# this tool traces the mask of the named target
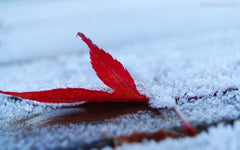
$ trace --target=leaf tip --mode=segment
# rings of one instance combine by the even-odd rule
[[[86,38],[86,37],[83,33],[79,32],[78,32],[76,36],[77,38],[78,36],[82,38]]]

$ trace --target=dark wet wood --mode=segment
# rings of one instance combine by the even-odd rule
[[[152,133],[138,132],[136,132],[128,136],[122,136],[118,137],[115,141],[115,146],[118,146],[122,144],[123,143],[127,143],[142,142],[144,140],[150,140],[161,141],[165,139],[170,137],[171,138],[177,138],[186,136],[186,135],[182,133],[169,130],[163,129]]]
[[[100,120],[108,118],[115,117],[125,114],[136,113],[137,111],[144,110],[150,110],[147,103],[142,103],[144,102],[138,103],[133,102],[127,103],[105,102],[103,103],[89,103],[83,104],[77,107],[71,108],[67,108],[57,109],[47,113],[38,115],[26,120],[24,120],[24,123],[32,125],[36,125],[45,126],[57,124],[64,124],[75,123],[93,121]]]

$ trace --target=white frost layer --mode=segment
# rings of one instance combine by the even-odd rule
[[[102,139],[102,134],[107,131],[110,137],[117,137],[123,135],[129,135],[135,132],[153,132],[164,128],[167,129],[171,129],[175,127],[181,127],[179,118],[176,116],[174,112],[167,110],[161,110],[160,112],[146,111],[138,111],[138,113],[132,113],[112,118],[90,122],[84,122],[64,124],[60,124],[41,126],[47,123],[56,123],[56,117],[72,113],[73,115],[80,111],[84,111],[84,109],[80,108],[57,109],[53,110],[50,108],[43,105],[37,107],[33,107],[24,102],[18,102],[14,105],[11,100],[2,100],[6,101],[0,109],[2,113],[0,120],[0,141],[1,149],[47,149],[61,147],[66,148],[72,145],[82,144]],[[190,121],[197,125],[201,124],[206,125],[223,120],[235,119],[240,117],[239,111],[240,109],[240,95],[239,90],[235,92],[231,92],[221,97],[216,97],[208,98],[183,105],[180,107],[183,112]],[[20,121],[10,122],[6,122],[6,120],[12,120],[17,119]],[[231,139],[233,136],[224,136],[222,137]],[[171,140],[172,143],[176,142],[179,143],[179,140]],[[184,146],[182,146],[180,150],[185,150]],[[226,132],[225,134],[234,133],[232,132]],[[201,140],[197,141],[201,143]],[[34,115],[40,114],[37,116]],[[8,107],[8,111],[6,111]]]
[[[2,2],[0,6],[0,44],[0,80],[0,89],[8,91],[33,91],[70,86],[74,87],[85,87],[89,88],[98,86],[106,88],[96,76],[91,67],[87,47],[75,36],[78,31],[83,32],[101,47],[119,59],[130,72],[138,84],[138,89],[150,98],[151,107],[170,107],[175,105],[175,97],[207,96],[213,94],[217,91],[223,91],[231,87],[235,88],[240,87],[240,53],[239,34],[240,20],[235,17],[240,11],[236,7],[210,8],[202,7],[200,3],[188,2],[184,3],[174,1],[174,6],[169,2],[154,1],[129,2],[127,1],[119,2],[103,1],[99,2],[75,1],[27,2],[14,4],[13,2]]]
[[[145,149],[157,150],[161,149],[174,150],[178,149],[181,150],[204,150],[202,149],[211,150],[215,149],[222,150],[236,150],[240,149],[240,145],[239,141],[240,135],[240,121],[235,121],[234,126],[230,126],[230,125],[226,126],[221,124],[216,127],[212,127],[210,128],[208,133],[204,132],[200,134],[193,138],[189,137],[188,138],[172,139],[168,139],[161,142],[150,141],[146,141],[142,143],[126,144],[122,146],[117,148],[117,150],[147,150]],[[104,150],[108,150],[111,148],[106,148]]]

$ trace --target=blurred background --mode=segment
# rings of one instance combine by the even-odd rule
[[[206,43],[198,43],[198,39],[207,36],[209,40],[206,42],[213,43],[220,36],[230,38],[239,38],[239,29],[240,22],[237,16],[240,12],[239,1],[229,1],[225,0],[221,1],[208,0],[194,1],[179,1],[171,0],[167,1],[159,0],[136,0],[130,1],[124,0],[120,1],[100,0],[102,1],[92,0],[40,0],[0,0],[0,64],[12,63],[13,62],[51,56],[78,53],[82,51],[87,51],[86,48],[79,39],[75,38],[77,32],[82,32],[94,40],[100,47],[112,50],[116,50],[122,47],[139,43],[147,43],[161,40],[164,41],[168,40],[175,41],[185,38],[187,42],[197,45],[203,45]],[[159,50],[163,47],[167,47],[172,46],[163,44],[153,49]]]

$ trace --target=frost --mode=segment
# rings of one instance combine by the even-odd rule
[[[148,149],[155,150],[164,149],[173,150],[177,149],[186,150],[190,149],[189,150],[194,148],[195,150],[210,149],[214,149],[223,150],[227,149],[232,150],[236,150],[240,148],[240,145],[238,141],[240,132],[240,121],[238,121],[232,126],[228,125],[228,126],[221,124],[217,126],[219,127],[213,127],[209,129],[208,133],[204,132],[200,134],[193,138],[168,139],[162,142],[150,141],[146,141],[142,143],[128,144],[126,144],[122,146],[117,148],[117,150],[124,150],[128,149],[135,150],[143,150]],[[111,149],[109,148],[105,147],[107,148],[105,149]]]
[[[0,2],[0,89],[8,91],[34,91],[68,87],[77,87],[109,90],[97,77],[91,66],[88,52],[89,50],[79,38],[75,38],[77,32],[83,32],[89,37],[100,47],[104,49],[119,60],[128,70],[136,81],[138,90],[150,97],[150,106],[154,108],[175,106],[175,98],[180,97],[178,106],[190,121],[196,124],[208,124],[225,119],[234,119],[239,118],[240,103],[239,98],[239,92],[233,91],[224,96],[222,92],[229,88],[240,88],[240,29],[240,21],[236,16],[239,12],[239,7],[203,8],[199,2],[189,1],[185,3],[173,0],[167,2],[154,0],[130,1],[125,0],[121,1],[52,1],[9,1]],[[39,148],[43,145],[49,147],[62,146],[76,142],[87,142],[100,138],[100,128],[107,128],[112,135],[130,134],[134,131],[151,131],[163,128],[170,128],[180,125],[179,121],[169,113],[162,113],[159,118],[151,118],[150,114],[124,116],[114,123],[103,124],[99,123],[55,126],[51,128],[34,128],[30,131],[22,129],[22,125],[15,127],[13,123],[39,115],[54,111],[61,105],[42,104],[25,100],[19,101],[0,94],[0,145],[6,146],[5,142],[10,143],[8,149],[16,149],[20,148],[29,149]],[[205,147],[211,146],[215,149],[227,148],[232,149],[240,149],[238,144],[239,122],[233,128],[220,126],[210,131],[211,137],[205,132],[193,139],[169,140],[165,143],[158,143],[151,141],[136,146],[147,144],[151,150],[150,146],[166,149],[170,144],[173,148],[183,149],[194,144]],[[199,101],[193,100],[187,103],[187,98],[194,96],[206,96]],[[221,139],[214,136],[215,132],[219,137],[225,137]],[[216,98],[211,96],[218,91]],[[51,137],[53,133],[57,134]]]

